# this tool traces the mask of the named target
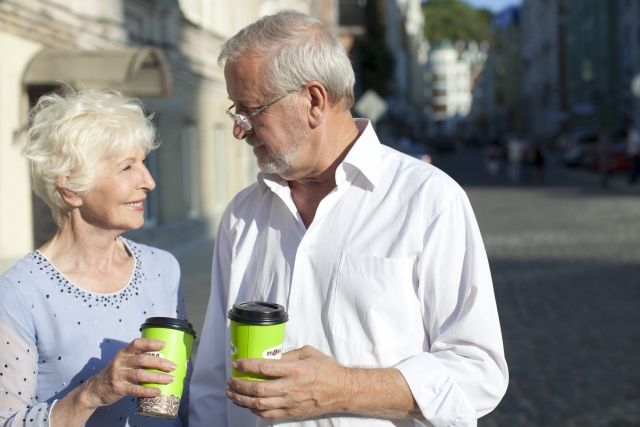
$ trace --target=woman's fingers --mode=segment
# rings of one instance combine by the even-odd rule
[[[160,390],[156,388],[144,387],[139,385],[131,384],[129,389],[127,395],[139,397],[156,397],[160,395]]]
[[[174,377],[168,374],[158,372],[154,372],[142,369],[133,369],[129,371],[127,379],[128,383],[148,383],[165,384],[169,384],[174,381]]]
[[[166,372],[171,372],[176,369],[176,365],[172,362],[163,358],[147,354],[139,354],[134,356],[130,356],[127,365],[133,368],[137,368],[154,369]]]
[[[160,393],[158,389],[150,387],[143,387],[139,383],[170,384],[175,378],[167,372],[172,372],[177,367],[172,362],[161,357],[158,351],[164,347],[164,342],[157,340],[136,338],[124,348],[118,351],[108,366],[95,377],[91,389],[96,397],[104,404],[109,404],[127,395],[141,397],[156,397]]]
[[[164,342],[157,340],[141,338],[136,338],[126,347],[118,352],[114,360],[116,366],[122,365],[131,368],[136,368],[155,369],[167,372],[173,371],[176,367],[174,363],[163,358],[157,351],[164,347]]]
[[[164,346],[164,342],[159,340],[150,339],[144,338],[136,338],[130,343],[122,350],[124,353],[131,354],[135,354],[162,349]]]

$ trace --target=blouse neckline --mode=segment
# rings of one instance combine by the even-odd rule
[[[75,295],[79,292],[92,297],[103,298],[116,297],[124,293],[134,284],[135,280],[140,274],[140,263],[136,252],[133,247],[132,242],[122,237],[120,237],[128,253],[133,257],[134,265],[128,280],[121,288],[114,292],[104,293],[95,292],[87,290],[73,282],[67,277],[38,249],[33,252],[36,258],[39,258],[49,266],[47,273],[52,278],[57,279],[59,285],[61,284],[65,284],[67,288],[75,288]]]

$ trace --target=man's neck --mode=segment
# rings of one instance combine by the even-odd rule
[[[334,151],[330,158],[331,163],[321,171],[318,175],[295,180],[288,181],[292,197],[300,215],[306,227],[309,227],[315,216],[318,207],[320,203],[336,186],[335,175],[336,169],[342,162],[355,142],[358,138],[360,133],[350,114],[346,113],[345,120],[341,120],[332,127],[338,131],[324,137],[327,143],[334,142]]]

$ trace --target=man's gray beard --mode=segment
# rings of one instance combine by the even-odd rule
[[[294,157],[301,147],[301,141],[299,141],[293,146],[283,152],[273,152],[267,151],[266,156],[262,157],[256,157],[258,167],[262,172],[272,174],[282,174],[291,170],[291,162]],[[253,138],[246,138],[246,141],[252,148],[256,142]]]

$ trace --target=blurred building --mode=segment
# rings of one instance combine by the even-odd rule
[[[380,137],[385,143],[392,144],[400,136],[409,136],[417,140],[424,139],[425,117],[424,71],[426,60],[427,44],[423,33],[424,21],[419,0],[339,0],[339,18],[341,39],[346,47],[352,60],[356,74],[355,94],[357,99],[369,90],[373,90],[384,99],[387,105],[387,112],[376,125]],[[371,78],[372,67],[384,67],[376,78]]]
[[[566,44],[568,107],[571,130],[597,131],[601,126],[618,126],[621,117],[622,107],[619,89],[619,75],[618,13],[616,1],[581,1],[579,2],[568,2],[566,6]]]
[[[616,0],[618,23],[618,41],[619,47],[618,51],[620,63],[618,85],[617,89],[620,94],[621,109],[624,114],[635,123],[636,128],[640,128],[640,2],[633,0]]]
[[[389,105],[393,122],[398,129],[394,131],[401,136],[406,136],[416,139],[422,139],[423,124],[424,118],[423,114],[426,101],[422,88],[424,84],[424,68],[426,64],[424,52],[426,48],[423,29],[424,19],[419,0],[385,0],[385,15],[386,41],[394,60],[394,71],[389,92],[386,98]]]
[[[523,116],[521,108],[523,97],[523,73],[527,74],[527,67],[523,68],[522,54],[531,45],[540,45],[545,36],[541,35],[545,31],[539,31],[534,37],[522,36],[524,22],[521,18],[521,11],[519,7],[510,7],[494,15],[491,23],[494,40],[492,44],[490,66],[488,70],[490,77],[490,86],[493,90],[493,97],[490,109],[490,134],[494,136],[514,132],[518,133],[523,132]],[[535,67],[543,66],[536,62]],[[533,3],[540,5],[539,1]],[[528,91],[533,90],[527,86]],[[541,85],[537,81],[535,85]],[[524,94],[525,100],[528,95]]]
[[[362,78],[364,65],[363,62],[363,49],[362,45],[371,36],[367,34],[367,6],[368,2],[365,0],[341,0],[339,3],[339,10],[338,15],[339,25],[338,29],[341,42],[346,49],[351,59],[356,76],[356,80],[354,90],[356,99],[364,93],[365,89]]]
[[[569,118],[567,100],[568,94],[566,80],[567,64],[565,34],[565,17],[564,0],[547,0],[543,2],[536,0],[524,0],[521,11],[522,33],[522,112],[525,128],[530,135],[550,138],[567,128]]]
[[[640,2],[633,0],[587,1],[549,0],[525,0],[522,7],[523,75],[523,111],[527,128],[532,134],[549,136],[561,133],[594,134],[605,126],[619,131],[625,119],[631,119],[640,127]]]
[[[254,180],[257,172],[254,156],[247,145],[232,138],[232,122],[223,111],[229,106],[222,69],[216,63],[219,45],[240,28],[259,17],[285,8],[299,10],[316,16],[333,27],[350,54],[356,71],[356,97],[368,90],[361,79],[367,64],[362,61],[361,42],[368,37],[366,29],[377,28],[384,37],[382,42],[393,54],[388,100],[391,113],[420,129],[425,107],[424,92],[421,88],[426,53],[419,0],[240,0],[232,5],[224,0],[89,0],[74,2],[59,0],[2,0],[0,8],[0,162],[0,272],[30,250],[44,242],[55,229],[47,207],[32,194],[27,165],[20,152],[25,141],[29,109],[41,94],[59,88],[63,81],[75,88],[93,87],[118,89],[127,94],[141,98],[148,112],[153,113],[161,147],[149,156],[147,163],[158,185],[148,198],[146,227],[130,234],[135,239],[165,247],[213,234],[219,218],[231,197]],[[381,11],[380,22],[368,22],[364,9],[375,2]]]
[[[140,240],[167,246],[213,233],[222,211],[232,196],[255,179],[256,169],[254,157],[246,145],[232,137],[232,123],[224,112],[229,105],[222,70],[216,63],[219,45],[240,28],[260,16],[285,8],[291,8],[314,14],[335,27],[337,17],[336,0],[241,0],[232,5],[224,0],[113,0],[109,1],[91,0],[69,2],[64,0],[0,0],[0,174],[0,272],[26,253],[44,242],[55,229],[47,207],[32,194],[27,164],[20,153],[28,126],[28,111],[40,95],[60,87],[62,81],[76,88],[90,87],[113,88],[141,98],[148,112],[152,112],[162,146],[148,157],[148,165],[158,185],[148,199],[146,228],[132,234]]]
[[[427,88],[429,103],[429,135],[436,138],[445,137],[468,137],[470,132],[470,115],[472,106],[474,84],[481,73],[487,58],[487,47],[474,42],[460,42],[455,45],[447,41],[435,46],[429,51],[427,65]]]
[[[462,55],[463,60],[470,64],[471,93],[471,107],[469,113],[466,118],[466,126],[463,138],[469,142],[476,144],[480,144],[486,141],[491,135],[489,125],[490,116],[488,112],[492,111],[493,95],[493,81],[491,81],[491,63],[489,59],[491,51],[491,43],[484,41],[479,43],[475,42],[468,43],[466,48]]]

